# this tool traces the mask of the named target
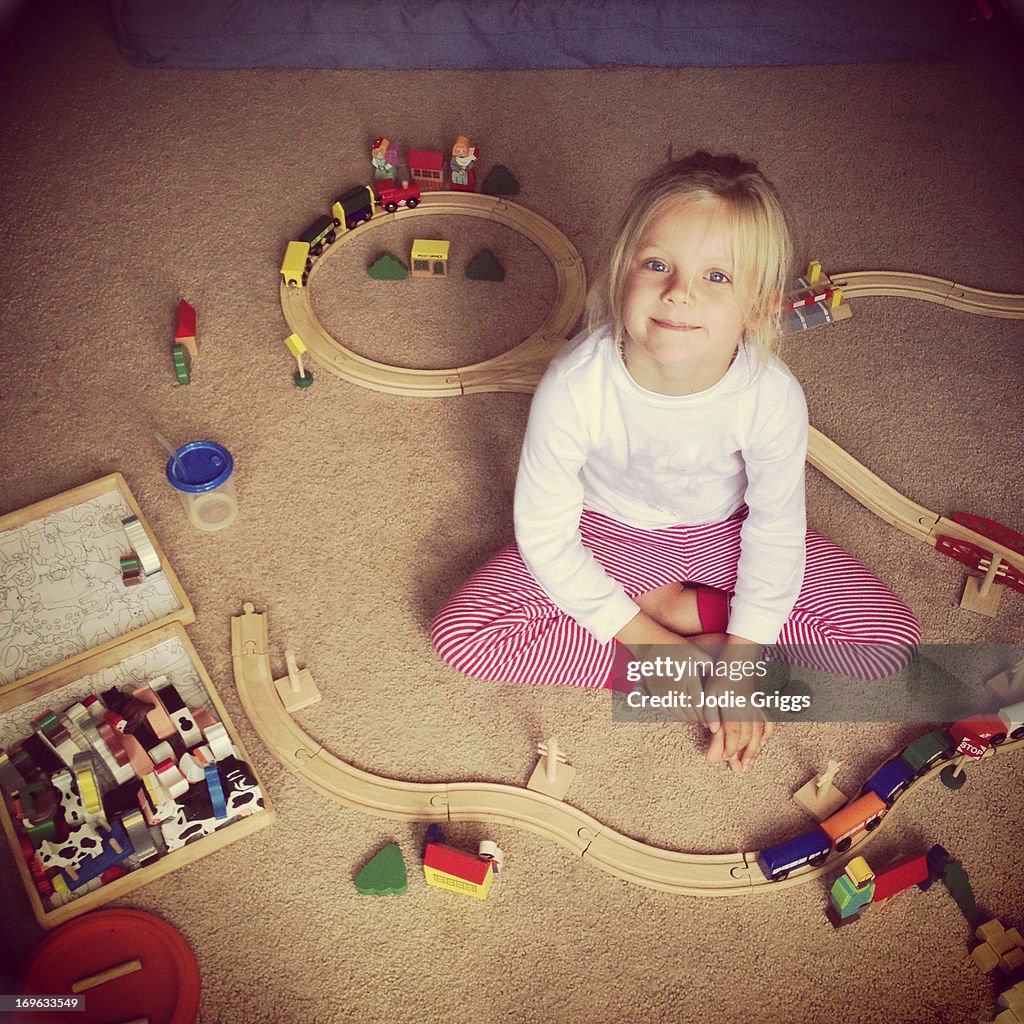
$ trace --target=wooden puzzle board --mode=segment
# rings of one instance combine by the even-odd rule
[[[194,612],[120,473],[114,474],[0,518],[0,709],[10,706],[10,692],[60,664],[82,658],[88,652],[102,650],[167,621],[193,622]],[[137,515],[160,559],[163,571],[145,577],[140,585],[129,587],[122,582],[120,558],[132,549],[121,519]]]

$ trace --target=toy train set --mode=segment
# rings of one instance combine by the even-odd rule
[[[282,280],[290,287],[304,287],[315,260],[342,234],[371,219],[375,210],[380,209],[392,214],[400,209],[415,209],[421,201],[421,191],[418,184],[405,182],[398,184],[380,181],[372,185],[361,185],[349,190],[335,200],[331,208],[331,214],[320,217],[294,240],[288,243],[281,269]]]
[[[370,220],[377,209],[393,214],[402,209],[413,210],[421,203],[423,191],[444,190],[446,182],[443,154],[438,151],[409,149],[408,160],[411,180],[397,180],[398,151],[387,138],[378,137],[370,147],[375,176],[373,184],[363,184],[347,190],[333,202],[329,214],[317,218],[298,238],[288,243],[281,267],[282,280],[290,287],[304,287],[315,260],[343,234]],[[469,144],[466,136],[459,136],[452,148],[447,186],[451,191],[474,192],[476,181],[474,168],[479,157],[479,150]]]
[[[812,868],[822,866],[833,851],[841,853],[849,849],[859,833],[873,831],[880,823],[883,816],[914,780],[921,777],[939,762],[959,756],[979,760],[992,748],[1012,739],[1024,738],[1024,700],[1002,708],[997,714],[976,716],[954,723],[947,729],[934,729],[915,740],[896,757],[887,762],[868,779],[860,796],[823,821],[814,830],[760,852],[757,862],[768,881],[778,881],[787,877],[791,871],[809,864]]]
[[[565,786],[555,794],[535,784],[537,772],[526,787],[484,782],[411,782],[363,771],[329,751],[298,724],[274,688],[266,613],[257,613],[249,602],[232,620],[232,658],[236,687],[243,707],[258,736],[281,763],[314,790],[340,804],[374,816],[409,822],[446,822],[469,821],[512,825],[561,844],[581,859],[624,880],[666,892],[700,896],[739,896],[804,883],[829,870],[824,862],[834,850],[830,839],[828,850],[816,852],[815,864],[786,880],[780,872],[795,870],[777,865],[774,880],[758,864],[759,853],[696,854],[662,848],[636,841],[564,801]],[[957,724],[975,745],[1021,748],[1024,737],[1024,701],[1004,707],[998,714],[978,715]],[[934,731],[901,752],[920,764],[910,784],[923,784],[944,757],[967,756],[967,747],[953,741],[957,726]],[[875,834],[886,810],[885,802],[872,792],[879,805],[868,819],[872,828],[851,829],[845,850]],[[945,732],[948,744],[935,734]]]

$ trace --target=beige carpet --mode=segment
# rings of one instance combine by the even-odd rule
[[[469,682],[436,663],[426,637],[432,611],[478,562],[510,538],[511,491],[529,396],[491,394],[431,401],[373,393],[319,371],[308,393],[293,388],[276,276],[284,245],[344,188],[367,179],[369,140],[384,132],[403,147],[443,147],[462,131],[482,150],[481,170],[507,163],[524,185],[520,200],[566,232],[592,270],[631,183],[666,154],[703,146],[754,155],[795,207],[803,250],[833,271],[892,269],[925,273],[996,291],[1024,291],[1019,48],[992,24],[977,25],[958,60],[867,66],[485,73],[201,72],[138,70],[121,60],[99,4],[38,2],[6,43],[0,65],[0,200],[3,210],[1,513],[117,470],[126,476],[197,610],[190,635],[233,715],[280,816],[277,824],[121,901],[162,916],[184,933],[200,960],[203,1022],[785,1021],[964,1022],[989,1019],[995,988],[968,960],[969,928],[943,888],[912,893],[838,933],[825,922],[826,881],[746,898],[695,899],[626,884],[523,830],[465,823],[448,830],[457,844],[492,836],[507,853],[507,868],[484,904],[425,888],[415,869],[423,829],[347,811],[310,791],[271,757],[244,718],[232,683],[228,619],[249,599],[268,612],[279,672],[287,643],[312,670],[325,699],[300,719],[330,750],[368,770],[407,779],[526,782],[536,743],[554,732],[579,773],[567,800],[629,836],[689,852],[751,851],[807,826],[788,795],[833,756],[849,793],[916,729],[874,725],[787,726],[749,778],[705,767],[700,736],[690,726],[613,724],[607,693],[539,691]],[[939,513],[976,512],[1022,532],[1022,323],[971,316],[912,300],[857,299],[853,320],[794,338],[786,357],[806,387],[813,423],[906,494]],[[396,284],[366,282],[362,267],[383,247],[400,252],[408,234],[399,223],[334,256],[315,282],[316,309],[334,333],[367,356],[425,368],[471,362],[506,349],[545,317],[553,279],[539,251],[510,232],[439,219],[429,234],[453,239],[453,280]],[[964,863],[980,903],[1009,922],[1024,925],[1024,875],[1020,870],[1021,755],[1013,752],[984,765],[956,796],[935,784],[908,795],[868,851],[878,862],[940,842]],[[1024,643],[1024,598],[1007,592],[993,620],[958,610],[962,568],[873,516],[816,472],[809,472],[810,523],[851,550],[914,607],[930,643]],[[221,535],[193,531],[166,484],[154,428],[181,442],[211,436],[237,458],[239,520]],[[376,900],[356,894],[352,875],[387,840],[400,842],[413,877],[407,895]],[[2,854],[0,921],[7,972],[42,936]],[[201,352],[190,387],[175,384],[167,355],[175,308],[183,296],[198,309]],[[508,266],[504,285],[463,282],[458,263],[486,243]]]

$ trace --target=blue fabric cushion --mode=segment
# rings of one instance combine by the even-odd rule
[[[814,0],[592,0],[173,0],[109,0],[118,43],[126,59],[140,66],[196,68],[269,67],[373,68],[579,68],[609,63],[656,66],[721,66],[841,63],[954,56],[965,37],[968,5],[962,0]]]

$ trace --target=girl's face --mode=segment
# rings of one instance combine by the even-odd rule
[[[735,267],[727,216],[721,202],[695,202],[681,200],[668,204],[648,222],[626,274],[623,307],[627,364],[633,377],[648,389],[668,394],[687,394],[708,389],[724,375],[734,356],[746,324],[733,287]]]

